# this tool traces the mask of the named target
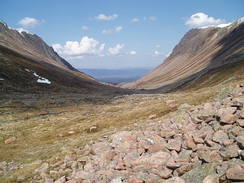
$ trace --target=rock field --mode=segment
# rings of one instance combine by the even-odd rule
[[[74,159],[71,154],[66,155],[64,160],[52,165],[45,163],[35,171],[42,177],[40,182],[53,183],[122,183],[142,183],[155,182],[178,183],[199,183],[197,182],[209,183],[244,181],[244,107],[244,87],[240,85],[226,98],[222,100],[218,100],[198,106],[182,105],[176,114],[166,119],[158,120],[137,127],[131,131],[120,131],[110,136],[106,136],[96,141],[87,144],[83,150],[84,154],[79,159]],[[61,170],[67,172],[67,176],[57,177],[53,180],[54,174],[58,175]]]
[[[188,104],[183,104],[179,106],[177,112],[174,112],[166,117],[158,118],[154,115],[149,116],[148,123],[142,124],[134,124],[133,130],[123,130],[115,133],[109,136],[104,136],[96,141],[92,141],[84,147],[78,147],[75,149],[76,155],[72,154],[68,154],[62,159],[53,164],[45,162],[35,170],[32,183],[114,183],[156,183],[160,182],[171,183],[214,183],[223,182],[223,183],[244,181],[244,92],[244,87],[239,84],[227,98],[217,100],[197,106],[192,106]],[[10,169],[19,168],[20,165],[13,165],[11,163],[1,162],[0,169],[3,172]],[[26,178],[20,176],[17,180],[21,182]],[[7,139],[5,143],[10,143],[15,139]]]

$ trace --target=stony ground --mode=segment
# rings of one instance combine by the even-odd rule
[[[147,124],[142,125],[134,124],[136,128],[130,131],[120,131],[109,136],[105,136],[95,141],[91,142],[81,149],[77,147],[76,151],[84,151],[83,156],[78,159],[74,159],[72,154],[66,155],[64,159],[54,164],[43,163],[36,171],[39,175],[34,178],[40,178],[40,182],[54,183],[124,183],[162,182],[173,183],[196,183],[201,182],[208,183],[244,181],[244,107],[244,86],[239,86],[226,98],[202,105],[197,106],[193,106],[186,104],[181,105],[177,113],[173,113],[165,119],[157,120]],[[68,173],[61,177],[55,177],[61,171]],[[151,114],[150,119],[157,118]]]
[[[195,92],[183,92],[172,94],[145,94],[116,97],[108,101],[101,100],[94,103],[78,104],[85,99],[73,96],[72,100],[79,100],[76,105],[56,108],[52,106],[44,111],[13,112],[1,109],[2,114],[0,119],[5,122],[0,125],[0,182],[66,183],[91,183],[109,183],[174,182],[199,183],[203,181],[207,183],[244,181],[243,173],[244,119],[243,109],[244,101],[244,88],[239,86],[234,88],[213,88]],[[62,106],[68,101],[65,97],[63,102],[54,105]],[[26,105],[32,105],[33,101],[27,101]],[[204,102],[210,98],[212,102]],[[41,103],[39,109],[43,108]],[[196,105],[203,102],[203,105]]]

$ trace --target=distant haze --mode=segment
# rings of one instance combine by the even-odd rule
[[[138,68],[112,69],[100,69],[80,68],[78,70],[87,74],[93,77],[98,80],[105,82],[107,82],[117,84],[123,82],[130,82],[138,79],[148,73],[151,69],[152,68]]]

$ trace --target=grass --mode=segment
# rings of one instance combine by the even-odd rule
[[[125,96],[119,99],[109,102],[94,104],[83,103],[77,104],[72,103],[72,101],[68,102],[64,105],[59,106],[55,103],[49,104],[42,100],[35,103],[33,107],[29,108],[20,104],[15,104],[7,105],[17,107],[8,109],[0,108],[2,114],[0,117],[0,161],[14,161],[23,164],[27,164],[27,167],[10,173],[16,177],[19,175],[24,175],[29,178],[33,175],[33,170],[40,164],[30,164],[38,160],[52,162],[57,158],[61,158],[68,152],[72,152],[74,147],[81,146],[104,135],[107,135],[126,128],[135,123],[143,123],[148,121],[148,117],[152,114],[156,114],[158,119],[169,113],[177,110],[177,106],[186,103],[193,105],[199,104],[203,102],[212,100],[219,93],[221,86],[212,88],[205,88],[197,90],[193,93],[189,88],[187,91],[168,94],[142,95],[135,95]],[[11,144],[4,144],[4,140],[14,135],[18,140]],[[94,125],[99,128],[91,134],[88,129]],[[166,100],[175,100],[174,106],[170,106],[166,104]],[[1,178],[7,178],[6,182],[12,182],[8,174]],[[69,134],[69,131],[74,131],[74,134]]]

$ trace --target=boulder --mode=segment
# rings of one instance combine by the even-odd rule
[[[193,136],[193,139],[196,144],[203,144],[204,142],[205,141],[201,138],[197,136]]]
[[[11,137],[7,139],[3,142],[6,144],[9,144],[14,142],[18,139],[15,137]]]
[[[188,149],[196,150],[194,149],[196,149],[196,145],[192,137],[191,136],[187,136],[189,137],[186,137],[186,145]]]
[[[163,138],[166,138],[167,139],[175,135],[177,133],[173,130],[161,130],[159,135]]]
[[[225,113],[225,114],[221,116],[220,120],[222,123],[229,124],[233,124],[237,119],[238,118],[234,115],[230,113]]]
[[[181,165],[181,163],[178,163],[172,160],[173,161],[169,160],[166,165],[167,167],[168,168],[174,170],[180,167]]]
[[[240,127],[244,127],[244,119],[237,119],[237,123]]]
[[[228,166],[228,162],[224,162],[222,163],[216,167],[216,172],[220,178],[225,178],[225,175],[229,165]]]
[[[212,163],[207,163],[209,164],[204,164],[197,167],[184,174],[181,178],[183,178],[184,179],[186,183],[199,183],[203,182],[204,178],[207,176],[215,173],[215,170],[216,164]]]
[[[148,149],[150,153],[157,152],[158,151],[165,150],[166,149],[165,145],[159,144],[153,144],[155,145],[151,145]]]
[[[172,175],[173,170],[172,172],[172,170],[165,167],[158,169],[154,169],[150,170],[152,173],[164,179],[170,178]]]
[[[144,183],[144,181],[138,178],[130,178],[128,182],[131,183]]]
[[[155,114],[153,114],[149,116],[148,119],[153,119],[157,118],[157,115]]]
[[[224,141],[229,140],[229,138],[227,134],[222,130],[220,130],[216,131],[213,135],[213,141],[215,142],[219,142],[217,143],[223,144]]]
[[[232,158],[238,157],[238,151],[240,150],[238,146],[235,144],[229,146],[225,148],[223,148],[221,149],[220,154],[223,158],[224,160],[228,160]]]
[[[241,148],[243,149],[244,147],[244,132],[240,133],[236,138],[236,140],[238,144],[240,147]]]
[[[121,131],[119,132],[118,132],[112,135],[111,137],[112,141],[111,146],[114,147],[118,146],[119,144],[125,141],[131,141],[132,132],[128,131]]]
[[[123,183],[123,179],[120,177],[116,178],[115,178],[109,183]]]
[[[232,101],[232,106],[238,107],[242,107],[244,103],[244,97],[237,97],[239,98],[234,98]]]
[[[91,145],[91,150],[90,152],[95,155],[96,154],[100,154],[106,151],[112,150],[111,149],[112,147],[106,142],[97,142]]]
[[[212,175],[208,175],[208,176],[204,178],[203,183],[219,183],[219,179],[218,175],[214,174],[210,174]]]
[[[149,167],[156,167],[164,165],[166,165],[166,164],[170,157],[170,153],[166,152],[165,152],[159,151],[161,152],[156,152],[150,155],[151,154],[149,154],[142,156],[136,160],[132,162],[131,161],[132,166],[137,166],[144,167],[142,166]]]
[[[181,150],[182,140],[180,137],[178,137],[174,139],[169,139],[167,144],[166,147],[170,150],[174,150],[178,152]]]
[[[66,181],[66,180],[65,176],[62,176],[62,177],[55,181],[54,183],[65,183]]]
[[[202,160],[203,160],[208,163],[213,162],[220,162],[222,161],[222,157],[220,155],[218,151],[202,151],[198,152],[198,157]]]
[[[187,150],[183,149],[178,155],[178,156],[175,160],[176,162],[181,163],[186,163],[190,162],[191,158],[192,151],[191,150]]]
[[[185,183],[184,179],[183,179],[179,177],[175,177],[171,178],[163,182],[164,183]]]
[[[80,182],[73,179],[69,180],[65,183],[80,183]]]
[[[184,164],[175,170],[174,175],[177,174],[175,175],[180,176],[191,170],[193,168],[193,164],[189,163],[186,163]]]
[[[81,171],[74,172],[71,176],[72,179],[77,180],[87,180],[92,178],[92,177],[91,173],[87,172],[83,170],[79,170]]]
[[[229,180],[240,181],[244,181],[244,169],[240,166],[239,165],[232,168],[229,168],[226,173],[226,175]]]

